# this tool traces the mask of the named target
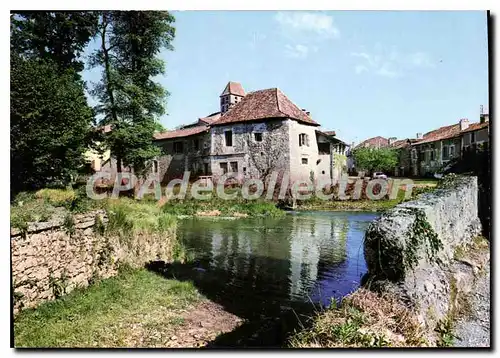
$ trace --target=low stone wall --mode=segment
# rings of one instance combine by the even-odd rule
[[[26,233],[15,229],[11,230],[12,277],[14,308],[14,314],[23,308],[34,307],[43,301],[54,299],[71,291],[76,287],[84,287],[97,280],[115,275],[120,265],[125,264],[135,267],[140,267],[150,260],[163,260],[168,261],[171,257],[172,242],[175,238],[175,227],[166,233],[149,235],[137,235],[124,238],[113,235],[102,235],[108,220],[105,211],[99,210],[73,216],[73,221],[66,217],[61,217],[49,222],[31,223]]]
[[[447,317],[458,290],[469,290],[474,277],[473,270],[461,270],[457,268],[457,263],[454,259],[454,254],[457,248],[470,244],[473,238],[480,234],[481,226],[478,216],[478,183],[476,177],[458,177],[449,187],[424,194],[417,200],[403,203],[386,212],[379,218],[370,224],[365,236],[364,251],[370,278],[369,284],[374,288],[395,293],[409,306],[415,310],[421,323],[434,327],[437,322]]]

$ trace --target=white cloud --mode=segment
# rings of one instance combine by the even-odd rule
[[[414,53],[409,55],[408,58],[409,64],[414,66],[417,67],[426,67],[430,68],[435,67],[435,65],[431,58],[429,54],[422,52],[416,52]]]
[[[369,71],[367,67],[363,65],[357,65],[355,68],[355,72],[356,74],[360,74],[364,72],[368,72]]]
[[[391,69],[391,67],[390,63],[386,63],[376,71],[376,74],[384,77],[393,78],[399,77],[401,75],[400,73],[396,71]]]
[[[297,58],[305,58],[307,57],[309,53],[309,49],[307,46],[298,44],[293,46],[288,44],[285,46],[286,50],[285,52],[288,57]]]
[[[370,72],[380,76],[391,78],[395,78],[403,76],[405,71],[418,68],[431,68],[435,66],[431,58],[427,53],[421,52],[416,52],[403,56],[394,48],[390,51],[384,51],[384,49],[380,44],[376,44],[374,53],[366,52],[351,52],[351,56],[359,59],[362,63],[357,63],[354,69],[356,74],[360,74],[364,72]]]
[[[333,18],[325,14],[314,12],[288,11],[286,12],[278,12],[275,17],[275,19],[285,31],[294,32],[314,33],[321,36],[338,38],[340,35],[339,29],[334,25]]]

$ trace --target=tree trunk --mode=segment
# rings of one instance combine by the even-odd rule
[[[114,96],[113,89],[113,85],[111,77],[110,61],[109,54],[109,48],[106,47],[106,31],[108,24],[109,19],[108,14],[104,13],[103,16],[103,25],[101,35],[101,48],[103,52],[105,72],[106,76],[106,88],[111,105],[111,114],[113,122],[111,127],[116,127],[118,124],[118,118],[116,109]],[[122,158],[121,153],[113,153],[116,155],[117,165],[117,173],[122,173]]]

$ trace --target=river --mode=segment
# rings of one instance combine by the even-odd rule
[[[355,290],[359,285],[361,277],[367,272],[363,254],[363,237],[368,224],[379,215],[374,213],[344,212],[303,212],[288,214],[281,218],[249,218],[233,220],[226,219],[186,219],[181,221],[178,230],[179,239],[195,257],[196,267],[194,268],[203,279],[210,282],[213,288],[228,292],[235,298],[248,299],[270,302],[278,302],[282,305],[287,305],[293,302],[310,302],[327,306],[333,298],[339,298]]]

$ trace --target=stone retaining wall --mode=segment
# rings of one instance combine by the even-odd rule
[[[471,243],[472,239],[480,234],[481,226],[478,216],[478,183],[476,177],[458,177],[450,187],[422,195],[419,199],[401,204],[383,214],[369,226],[365,235],[364,252],[372,287],[395,293],[408,305],[415,309],[421,322],[431,327],[446,317],[452,305],[452,297],[456,296],[456,290],[469,290],[473,279],[473,270],[458,270],[454,255],[457,248]],[[422,219],[428,226],[422,224]]]
[[[168,261],[171,257],[172,242],[175,238],[175,227],[166,233],[150,235],[138,235],[125,238],[116,236],[102,235],[107,222],[106,211],[99,210],[73,216],[73,221],[61,217],[49,222],[31,223],[27,231],[23,233],[16,229],[11,230],[12,279],[14,307],[14,314],[23,308],[34,307],[43,301],[53,299],[70,292],[76,287],[84,287],[96,280],[115,275],[121,264],[127,264],[133,267],[139,267],[151,260],[163,260]]]

